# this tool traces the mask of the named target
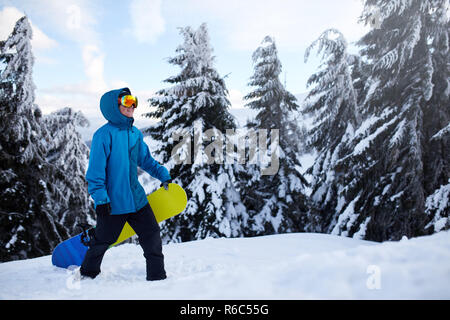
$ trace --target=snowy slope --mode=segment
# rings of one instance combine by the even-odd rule
[[[75,281],[72,272],[52,266],[50,256],[21,261],[8,262],[0,264],[0,299],[450,299],[450,230],[429,236],[394,242],[377,243],[323,234],[287,234],[249,238],[227,239],[209,239],[184,243],[164,245],[163,250],[165,255],[168,279],[157,282],[145,282],[145,263],[140,246],[132,244],[125,244],[111,249],[106,253],[102,267],[102,273],[94,280]]]

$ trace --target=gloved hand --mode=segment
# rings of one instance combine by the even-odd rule
[[[111,213],[111,207],[110,203],[106,203],[106,204],[97,205],[96,208],[96,212],[97,216],[101,216],[110,215]]]
[[[172,182],[172,179],[169,179],[169,180],[162,182],[160,186],[163,186],[165,190],[168,190],[169,184],[170,183]]]

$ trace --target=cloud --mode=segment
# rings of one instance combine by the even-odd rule
[[[13,30],[17,20],[26,15],[15,7],[4,7],[0,12],[0,40],[5,40]],[[36,26],[30,21],[31,26],[33,31],[33,36],[31,42],[33,49],[40,50],[50,49],[57,46],[57,42],[49,37],[40,29]]]
[[[83,70],[87,80],[80,83],[67,84],[63,86],[56,86],[52,88],[47,88],[48,92],[58,92],[68,95],[84,95],[86,94],[97,95],[107,87],[104,77],[104,66],[105,54],[102,48],[102,38],[99,33],[97,27],[103,12],[99,3],[86,0],[71,0],[70,2],[53,0],[42,0],[34,2],[26,1],[21,2],[24,10],[40,20],[44,24],[56,34],[66,40],[74,42],[78,47],[83,63]],[[52,60],[44,59],[39,62],[52,62]]]
[[[36,27],[31,23],[31,25],[33,29],[33,38],[31,42],[33,47],[37,50],[48,49],[49,49],[53,48],[57,46],[57,42],[54,40],[50,38],[38,28]]]
[[[99,18],[101,17],[102,11],[100,4],[92,1],[84,0],[59,1],[53,0],[41,0],[34,2],[24,2],[23,6],[27,12],[31,12],[45,22],[55,33],[59,33],[63,37],[81,44],[96,44],[100,43],[101,37],[96,29],[98,25]]]
[[[313,1],[309,0],[268,0],[264,1],[256,0],[229,0],[224,4],[218,1],[192,0],[181,10],[193,12],[200,16],[204,16],[214,23],[219,23],[223,30],[221,31],[231,47],[238,50],[254,50],[266,35],[270,35],[275,38],[278,46],[287,49],[297,50],[306,47],[320,35],[325,29],[333,27],[338,29],[342,32],[349,42],[354,41],[362,36],[366,31],[365,26],[356,23],[363,7],[361,0],[342,0],[338,1],[320,0]]]
[[[155,43],[158,38],[165,30],[165,21],[161,14],[161,0],[133,0],[130,5],[129,9],[132,26],[131,33],[139,43]]]
[[[85,73],[89,80],[87,86],[91,92],[101,92],[106,90],[107,86],[104,79],[104,60],[105,56],[103,52],[95,45],[87,44],[83,45],[82,52],[82,56],[84,63],[85,69]]]
[[[231,108],[234,109],[236,109],[243,108],[246,102],[243,99],[244,96],[241,91],[240,91],[236,89],[229,89],[229,99],[231,104]]]
[[[85,95],[96,96],[107,91],[108,85],[104,77],[104,66],[105,54],[96,44],[80,44],[80,48],[84,67],[84,73],[87,79],[85,81],[78,83],[73,83],[59,86],[55,86],[51,88],[45,89],[42,91],[49,93],[57,93],[69,95]]]

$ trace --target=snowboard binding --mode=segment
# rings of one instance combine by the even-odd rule
[[[80,226],[82,229],[81,240],[82,244],[88,247],[89,247],[92,239],[94,235],[94,230],[90,225],[86,224],[81,224]]]

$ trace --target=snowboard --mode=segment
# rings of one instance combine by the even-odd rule
[[[161,187],[146,197],[158,223],[177,215],[183,211],[187,204],[187,197],[183,188],[176,183],[170,183],[167,190]],[[88,248],[88,242],[93,233],[95,228],[83,229],[83,232],[75,236],[64,241],[56,246],[52,254],[52,264],[58,267],[67,268],[70,266],[80,266],[83,261]],[[108,248],[110,248],[126,240],[136,233],[129,224],[126,222],[117,240]]]

